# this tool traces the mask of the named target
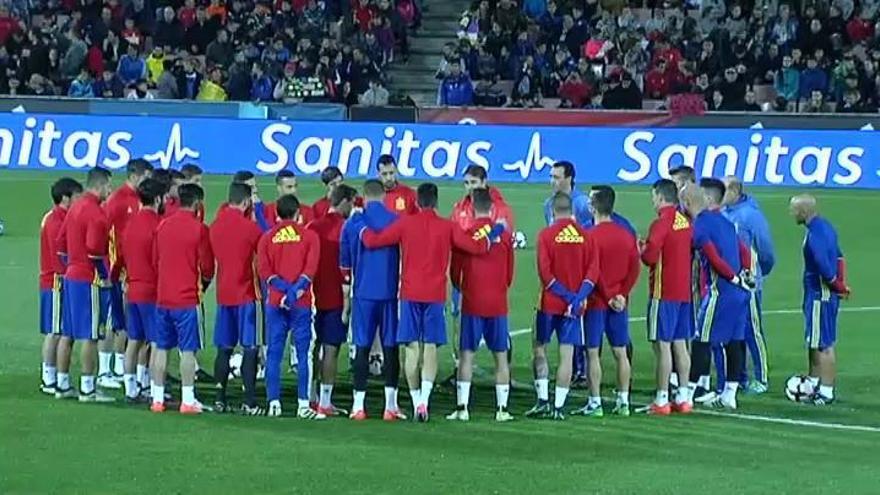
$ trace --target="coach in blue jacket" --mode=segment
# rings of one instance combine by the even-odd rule
[[[754,380],[747,384],[749,392],[761,394],[767,390],[768,367],[766,346],[762,323],[761,310],[762,288],[763,278],[770,274],[775,263],[774,250],[769,225],[756,200],[744,193],[741,181],[733,176],[725,178],[726,192],[724,199],[723,213],[736,227],[738,235],[745,245],[750,248],[752,255],[752,265],[755,269],[756,289],[752,294],[750,305],[750,316],[747,320],[746,341],[754,369]],[[738,378],[744,386],[749,380],[747,366],[745,375]]]

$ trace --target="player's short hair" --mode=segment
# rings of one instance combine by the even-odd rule
[[[488,189],[489,188],[477,188],[472,190],[470,194],[473,207],[475,212],[483,214],[491,212],[492,202],[492,197]]]
[[[100,167],[94,167],[88,171],[86,179],[86,187],[90,188],[94,188],[102,186],[110,182],[111,181],[112,173],[108,169]]]
[[[169,170],[160,168],[153,171],[151,175],[151,179],[158,181],[162,185],[164,189],[163,194],[167,193],[170,189],[172,182],[172,176]]]
[[[345,184],[343,184],[333,190],[333,191],[329,199],[332,207],[337,207],[344,201],[354,201],[357,196],[357,190],[354,188]]]
[[[675,182],[669,179],[658,179],[652,186],[652,190],[662,198],[666,202],[674,204],[678,204],[678,190]]]
[[[436,185],[432,183],[421,183],[417,189],[417,203],[420,208],[436,208],[438,201],[438,189]]]
[[[472,164],[467,167],[464,172],[464,176],[469,176],[474,177],[482,181],[487,180],[487,172],[485,168],[481,166]]]
[[[297,178],[294,172],[288,169],[283,169],[276,174],[275,181],[276,184],[281,184],[282,180],[293,178]]]
[[[280,196],[276,202],[276,208],[278,217],[284,220],[292,220],[297,216],[300,206],[299,200],[291,194]]]
[[[559,168],[563,169],[563,178],[571,178],[573,185],[576,175],[576,171],[574,166],[571,162],[567,161],[559,161],[553,164],[552,168]]]
[[[82,185],[74,179],[67,177],[63,177],[54,182],[50,190],[53,202],[56,205],[60,204],[64,198],[71,198],[73,195],[82,193],[83,189]]]
[[[669,171],[670,177],[684,177],[688,182],[692,183],[696,183],[696,175],[695,170],[691,167],[684,165],[680,165],[682,166],[675,167]]]
[[[392,165],[396,167],[396,161],[392,155],[388,154],[383,154],[378,158],[377,165],[377,170],[386,165]]]
[[[181,208],[192,208],[199,202],[204,200],[204,190],[199,185],[188,183],[179,186],[178,191],[178,195]]]
[[[339,177],[343,177],[341,170],[337,167],[333,166],[329,166],[322,171],[320,176],[321,182],[325,185],[329,184],[332,181]]]
[[[161,182],[153,178],[148,178],[140,183],[137,190],[138,195],[141,205],[150,206],[154,204],[157,198],[161,198],[166,192],[166,186]]]
[[[185,175],[180,171],[179,170],[175,170],[171,169],[173,170],[169,170],[170,177],[173,183],[175,181],[181,182],[179,181],[185,181],[186,179]]]
[[[607,216],[611,215],[614,209],[615,201],[615,191],[609,186],[595,186],[591,188],[591,204],[597,213],[601,215]]]
[[[365,198],[375,199],[379,199],[383,197],[385,193],[384,187],[381,182],[377,179],[369,179],[364,182],[363,189]]]
[[[229,204],[236,205],[240,205],[247,201],[252,195],[252,187],[249,185],[242,182],[234,182],[229,185],[227,200]]]
[[[721,179],[711,178],[704,178],[700,180],[699,186],[707,197],[715,204],[721,204],[726,191],[726,187]]]
[[[571,196],[563,192],[556,192],[552,197],[552,204],[553,212],[559,214],[563,214],[570,215],[572,212],[572,200]]]
[[[232,183],[243,183],[250,180],[254,180],[255,176],[252,172],[243,170],[235,172],[233,176]]]
[[[154,167],[146,160],[142,158],[137,158],[130,160],[127,166],[127,175],[130,177],[134,176],[139,178],[149,172],[152,172]]]
[[[203,174],[203,169],[199,166],[195,164],[186,164],[182,166],[180,170],[188,181],[194,177],[199,176]]]

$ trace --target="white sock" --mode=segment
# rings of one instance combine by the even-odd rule
[[[590,396],[588,400],[588,404],[591,405],[601,406],[602,402],[601,397],[597,396]]]
[[[421,403],[427,407],[429,404],[430,396],[433,389],[433,381],[423,380],[421,382],[421,390],[420,395]]]
[[[123,375],[124,381],[125,393],[127,397],[132,398],[137,397],[138,393],[138,386],[136,376],[135,374],[126,373]]]
[[[739,383],[735,381],[726,382],[724,391],[722,392],[722,396],[727,400],[735,399],[736,395],[739,385]]]
[[[192,405],[196,403],[194,386],[182,386],[182,403],[186,405]]]
[[[466,410],[469,403],[469,399],[471,384],[471,382],[456,381],[457,389],[457,405],[465,408]]]
[[[298,399],[298,408],[301,409],[306,409],[310,407],[310,401],[307,399]]]
[[[144,388],[149,385],[149,375],[148,368],[144,365],[137,364],[136,369],[136,375],[139,386]]]
[[[331,400],[333,388],[333,384],[326,384],[322,383],[320,386],[320,392],[319,407],[323,408],[327,408],[331,407]]]
[[[709,375],[701,375],[698,380],[697,385],[698,387],[702,387],[706,390],[710,390],[711,384],[711,376]]]
[[[819,388],[819,394],[826,398],[831,399],[835,398],[834,397],[834,387],[832,386],[824,385],[820,385]]]
[[[57,383],[56,388],[62,390],[66,390],[70,388],[70,378],[69,373],[57,373]]]
[[[537,379],[534,381],[537,397],[539,401],[549,401],[549,379],[545,378]]]
[[[410,389],[409,392],[411,399],[414,413],[421,401],[421,389]]]
[[[353,399],[352,412],[362,411],[364,409],[365,391],[354,391],[353,395]]]
[[[620,404],[629,404],[629,391],[618,391],[617,394],[617,402]]]
[[[385,393],[385,410],[393,411],[397,411],[399,408],[397,401],[397,388],[393,387],[387,387],[387,385],[384,389]]]
[[[57,383],[57,369],[55,366],[44,363],[42,365],[42,380],[44,384],[48,385],[52,385]]]
[[[151,388],[152,401],[155,403],[164,403],[165,398],[164,393],[164,385],[153,385]]]
[[[86,394],[90,394],[95,392],[95,377],[92,375],[83,375],[80,379],[80,393]]]
[[[554,398],[555,402],[555,408],[558,409],[564,407],[567,397],[569,390],[568,388],[565,388],[557,386],[555,388],[555,394]]]
[[[670,375],[669,379],[669,383],[672,388],[674,388],[679,386],[679,380],[678,375],[676,372],[672,372]]]
[[[111,373],[111,364],[113,353],[109,352],[99,352],[99,365],[98,376],[106,375]]]
[[[656,390],[655,404],[659,406],[665,406],[668,402],[668,390]]]
[[[680,404],[687,402],[691,402],[692,398],[693,389],[689,387],[685,386],[679,386],[676,390],[676,402]]]
[[[114,374],[119,375],[124,375],[124,367],[125,353],[115,353],[114,358]]]
[[[508,401],[510,390],[510,384],[496,384],[495,388],[496,394],[496,404],[498,408],[508,408]]]
[[[820,381],[818,377],[808,376],[810,377],[807,377],[808,380],[813,387],[814,388],[818,387]]]

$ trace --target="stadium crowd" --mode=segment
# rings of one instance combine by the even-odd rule
[[[880,3],[875,0],[824,0],[787,3],[775,0],[704,0],[681,5],[677,2],[625,2],[621,0],[581,0],[567,3],[557,0],[476,0],[461,18],[458,43],[447,44],[437,78],[442,79],[438,100],[442,105],[490,105],[494,106],[629,109],[681,107],[682,111],[754,111],[875,113],[880,101]],[[509,95],[499,81],[513,82]]]
[[[388,92],[383,87],[385,66],[397,56],[408,56],[408,31],[417,25],[419,14],[412,0],[326,0],[176,0],[170,1],[138,0],[28,1],[14,0],[0,4],[0,95],[61,95],[80,97],[148,99],[155,98],[212,101],[327,101],[352,104],[362,100],[368,104],[387,104]]]

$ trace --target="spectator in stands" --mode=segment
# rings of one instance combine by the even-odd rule
[[[456,60],[452,60],[449,64],[449,72],[443,80],[440,87],[439,104],[446,106],[468,106],[473,104],[473,97],[474,95],[472,82],[468,76],[462,72],[460,63]]]
[[[150,100],[154,99],[153,94],[149,92],[147,82],[145,79],[141,79],[128,87],[126,94],[126,99],[141,100]]]
[[[608,84],[609,88],[603,96],[603,107],[607,109],[642,109],[642,95],[638,88],[634,83],[630,74],[626,73],[624,74],[616,74],[611,77]]]
[[[185,44],[190,53],[196,55],[200,55],[204,54],[209,43],[214,40],[219,27],[219,23],[216,18],[208,19],[205,8],[200,6],[196,11],[196,22],[187,29],[184,38]]]
[[[568,75],[563,83],[559,86],[558,94],[561,100],[560,108],[582,108],[591,100],[591,89],[589,85],[581,79],[578,71],[571,71]]]
[[[742,78],[735,67],[727,67],[724,72],[724,78],[718,86],[723,95],[728,108],[735,108],[742,105],[746,91],[746,85]]]
[[[67,33],[67,38],[68,46],[60,63],[60,69],[61,77],[66,80],[71,80],[79,74],[81,68],[85,62],[88,51],[88,46],[82,39],[79,30],[77,26],[72,26]]]
[[[266,73],[262,64],[255,62],[252,68],[252,83],[250,89],[250,99],[259,102],[265,102],[273,100],[274,83],[267,73]]]
[[[839,113],[868,113],[869,111],[862,103],[860,94],[858,90],[847,90],[844,95],[843,101],[841,105],[838,105],[836,111]]]
[[[811,57],[807,59],[807,67],[800,73],[799,94],[800,98],[805,100],[810,98],[814,91],[818,91],[825,95],[828,89],[828,76],[825,71],[818,67],[818,63],[815,58]]]
[[[168,59],[163,59],[163,70],[161,75],[156,82],[156,97],[160,99],[179,99],[179,89],[176,75],[174,72],[175,61]]]
[[[824,53],[830,51],[831,47],[829,35],[825,30],[820,19],[811,19],[808,30],[802,31],[800,39],[799,46],[806,54],[815,54],[816,49],[822,49]]]
[[[0,6],[0,44],[5,44],[10,37],[21,29],[21,26],[18,20],[10,16],[9,8],[5,3]]]
[[[528,108],[535,107],[540,107],[542,98],[540,77],[534,67],[533,58],[531,55],[525,57],[522,67],[512,89],[511,96],[511,106]]]
[[[196,99],[202,101],[226,101],[228,96],[222,84],[223,74],[221,69],[215,66],[209,73],[208,78],[203,80],[202,82]]]
[[[228,32],[224,29],[218,29],[215,40],[208,44],[205,52],[206,60],[209,64],[218,65],[225,67],[229,67],[233,60],[234,53],[233,48],[229,40]]]
[[[92,84],[91,76],[87,67],[82,67],[79,74],[71,83],[68,90],[68,96],[78,98],[93,98],[95,95]]]
[[[148,82],[153,85],[157,84],[159,79],[164,72],[165,53],[162,47],[157,45],[146,59],[145,63],[147,68]]]
[[[120,59],[117,70],[117,74],[123,85],[127,86],[147,77],[147,67],[145,62],[139,53],[139,46],[133,43],[129,43],[127,53]]]
[[[777,95],[784,97],[788,101],[796,101],[799,95],[799,88],[800,76],[799,72],[792,64],[792,60],[791,56],[784,56],[781,70],[777,72],[774,83]]]
[[[93,91],[96,97],[105,98],[119,98],[123,97],[123,92],[124,86],[117,76],[115,72],[109,68],[106,68],[102,74],[102,78],[93,85]]]
[[[859,15],[853,16],[847,24],[846,31],[850,41],[854,44],[859,44],[871,40],[874,35],[874,24],[871,18],[872,14],[868,8],[863,6],[859,10]]]
[[[244,51],[238,51],[234,56],[234,60],[228,71],[228,78],[226,88],[228,95],[230,101],[242,101],[255,100],[252,98],[253,76],[253,67],[254,63],[248,61]],[[272,82],[270,78],[268,100],[272,100]]]
[[[117,68],[120,58],[125,54],[125,47],[122,46],[121,41],[118,36],[114,31],[109,31],[102,44],[100,55],[101,59],[100,63],[96,60],[94,64],[89,63],[93,71],[97,71],[100,65],[100,70],[102,73],[105,67]]]
[[[741,111],[750,112],[761,112],[761,107],[757,103],[757,99],[755,91],[753,89],[749,88],[746,92],[744,100],[744,103],[740,109]]]
[[[769,37],[770,41],[779,45],[783,48],[783,53],[789,52],[791,48],[796,40],[798,28],[798,23],[796,19],[791,16],[791,7],[787,4],[780,4],[778,12],[778,17],[772,21],[769,33]]]
[[[358,99],[360,105],[369,106],[387,106],[389,99],[389,92],[383,86],[381,80],[374,78],[369,81],[369,87]]]
[[[646,77],[645,88],[645,92],[648,98],[655,99],[665,99],[669,93],[671,82],[667,70],[667,61],[662,58],[658,60],[656,67],[649,71]]]
[[[193,61],[188,58],[183,60],[182,69],[179,73],[177,78],[178,90],[178,94],[181,99],[190,100],[195,100],[202,82],[202,76],[196,70]]]
[[[825,100],[824,94],[818,90],[813,90],[807,103],[801,107],[801,111],[805,113],[831,113],[831,108]]]
[[[156,30],[153,36],[154,45],[159,46],[169,46],[176,49],[183,46],[184,33],[184,29],[180,21],[176,18],[174,9],[170,6],[164,8],[161,20],[158,22]]]

